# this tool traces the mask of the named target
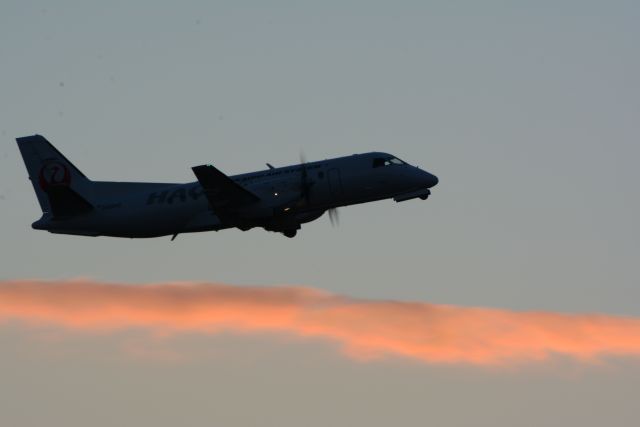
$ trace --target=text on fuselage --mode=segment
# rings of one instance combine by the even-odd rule
[[[164,204],[162,203],[172,204],[175,202],[185,202],[190,199],[195,201],[205,194],[204,193],[200,185],[194,185],[193,187],[187,188],[183,186],[172,190],[166,190],[149,193],[146,204],[148,205],[157,204]]]

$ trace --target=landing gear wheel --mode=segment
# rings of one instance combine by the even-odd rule
[[[286,230],[282,232],[286,237],[291,238],[295,237],[297,233],[297,230],[293,229],[294,230]]]

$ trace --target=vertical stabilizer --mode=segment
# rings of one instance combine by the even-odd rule
[[[42,135],[34,135],[16,139],[41,208],[44,213],[50,213],[54,216],[67,216],[86,212],[92,209],[91,205],[86,199],[91,181],[49,142]]]

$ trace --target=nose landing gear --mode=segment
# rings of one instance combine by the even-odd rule
[[[394,201],[399,202],[405,201],[417,198],[424,200],[428,198],[431,193],[429,189],[422,189],[416,191],[400,194],[393,197]]]

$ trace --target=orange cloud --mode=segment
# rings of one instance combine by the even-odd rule
[[[302,287],[261,288],[198,283],[132,285],[98,283],[86,280],[58,281],[0,281],[0,322],[19,321],[32,325],[52,325],[75,330],[104,332],[135,328],[166,334],[189,333],[215,334],[223,331],[240,332],[282,332],[304,337],[316,337],[334,340],[342,344],[347,354],[357,358],[371,358],[387,356],[403,356],[431,363],[501,364],[545,360],[555,354],[589,361],[605,356],[640,357],[640,319],[600,315],[574,315],[546,312],[517,312],[508,310],[437,305],[427,303],[360,300]]]

